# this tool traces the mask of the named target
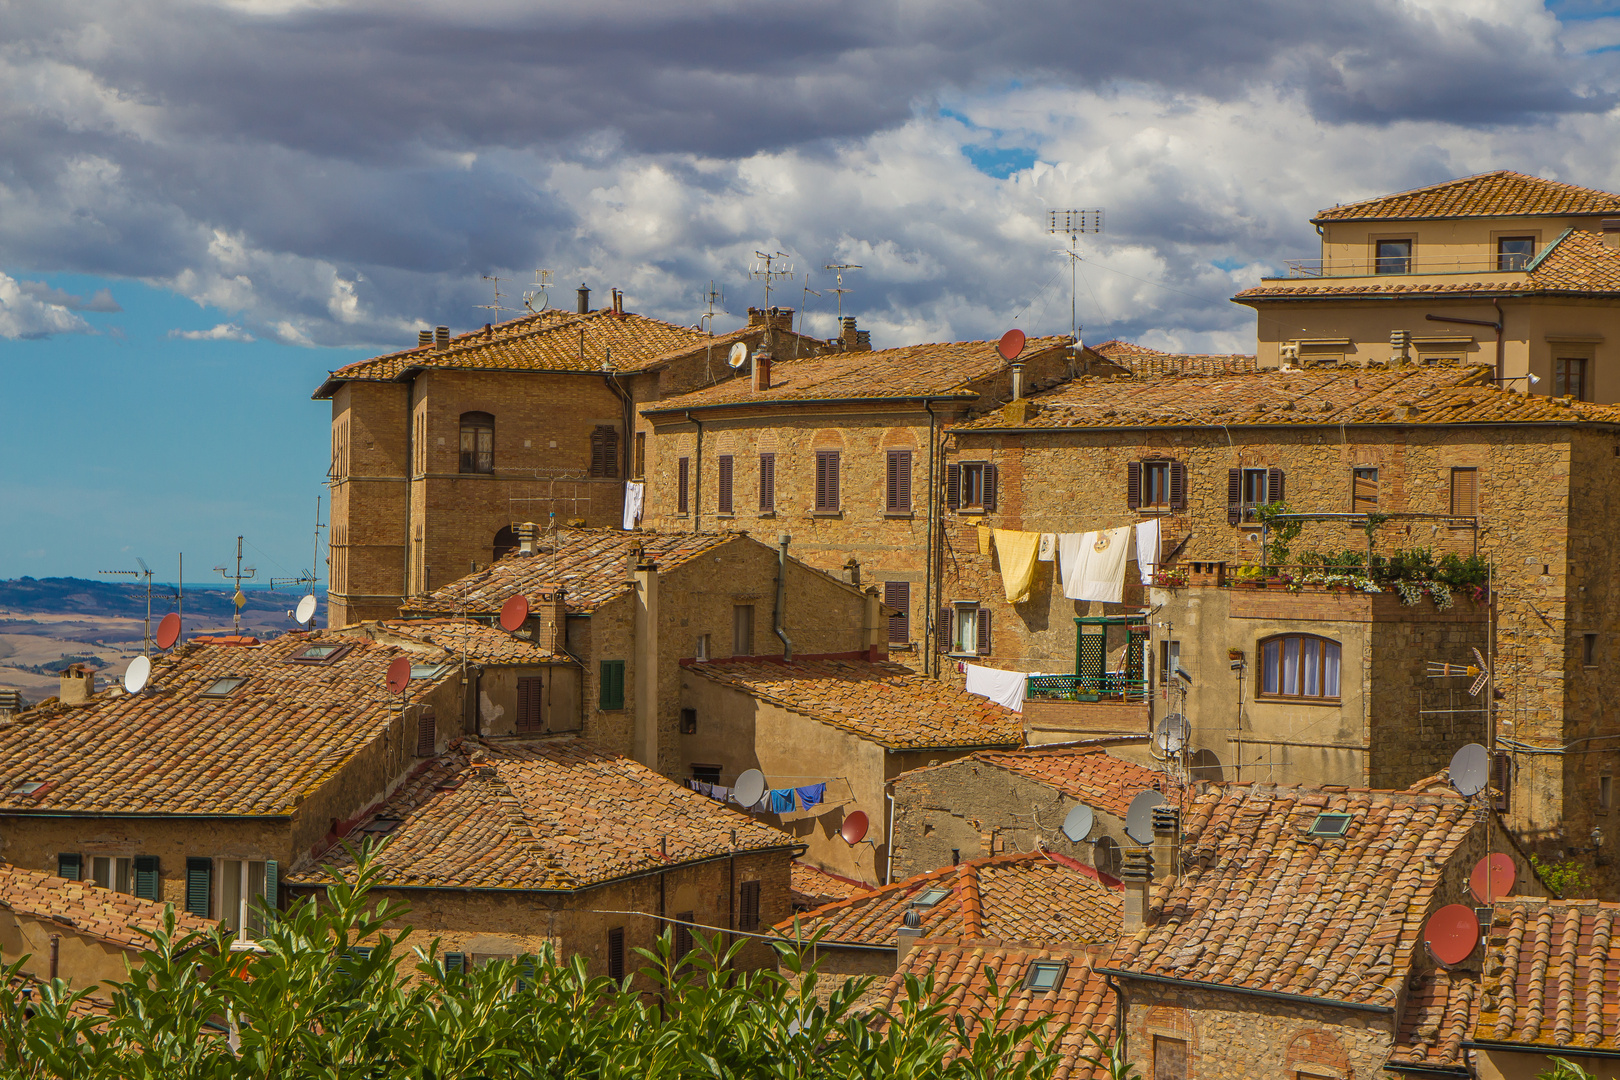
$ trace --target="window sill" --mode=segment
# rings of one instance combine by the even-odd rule
[[[887,643],[887,649],[891,652],[915,652],[917,649],[917,643],[910,641],[905,642],[891,642]]]
[[[774,510],[762,510],[757,515],[758,519],[763,520],[773,520],[776,518],[776,514]]]
[[[841,519],[844,515],[842,510],[836,510],[832,511],[813,511],[808,515],[812,518],[820,518]]]
[[[716,519],[725,520],[731,520],[735,519],[737,515],[733,512],[718,512],[714,515]]]
[[[1317,706],[1342,707],[1342,698],[1331,698],[1256,694],[1253,700],[1257,703],[1271,703],[1297,705],[1312,705]]]
[[[952,652],[946,654],[950,659],[963,660],[975,660],[982,659],[987,654]]]
[[[910,511],[904,512],[884,512],[882,517],[887,520],[915,520],[915,513]]]
[[[981,507],[960,507],[956,509],[956,513],[961,516],[981,516],[988,512]]]

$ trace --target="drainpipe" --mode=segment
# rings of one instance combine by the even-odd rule
[[[693,533],[701,532],[701,493],[703,432],[701,422],[692,418],[690,411],[686,411],[685,415],[688,422],[692,423],[697,429],[696,451],[694,460],[692,528]]]
[[[777,589],[775,615],[775,632],[784,645],[784,661],[792,662],[793,644],[785,629],[785,580],[787,568],[788,548],[792,538],[789,534],[783,533],[778,536],[779,552],[779,562],[777,578]]]
[[[633,404],[630,394],[618,382],[617,374],[613,372],[604,372],[604,378],[608,386],[623,402],[623,419],[625,435],[621,445],[621,475],[627,482],[631,476],[633,445],[635,438]],[[620,520],[622,526],[622,502]]]
[[[1424,315],[1427,321],[1490,327],[1496,332],[1495,381],[1500,386],[1504,378],[1504,336],[1503,315],[1498,298],[1493,298],[1491,302],[1497,313],[1496,321],[1492,321],[1443,316],[1431,314]]]
[[[938,677],[938,653],[933,644],[935,629],[933,617],[938,608],[933,596],[935,572],[936,514],[938,497],[935,480],[936,440],[936,415],[933,411],[931,401],[925,400],[924,404],[929,416],[929,445],[927,513],[927,557],[925,561],[925,587],[923,596],[925,607],[921,621],[924,629],[924,671]]]
[[[658,577],[656,565],[650,559],[639,562],[634,571],[636,587],[634,674],[635,705],[633,741],[633,756],[642,764],[656,771],[658,767],[657,687],[658,683]]]
[[[891,784],[891,790],[886,793],[889,805],[888,810],[888,820],[885,835],[885,887],[892,883],[892,857],[895,802]]]
[[[53,934],[49,938],[49,977],[53,982],[58,978],[61,935]]]
[[[1108,973],[1103,977],[1114,993],[1116,1000],[1116,1041],[1119,1057],[1127,1061],[1129,1060],[1125,1019],[1126,1015],[1126,1000],[1123,985],[1119,983],[1114,975]]]
[[[404,506],[403,549],[403,572],[401,594],[401,604],[405,603],[410,595],[410,581],[412,546],[411,527],[411,513],[413,500],[414,436],[414,379],[407,384],[406,433],[406,453],[403,471],[406,485]]]

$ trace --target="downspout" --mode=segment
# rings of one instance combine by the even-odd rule
[[[1105,973],[1105,980],[1115,994],[1116,1002],[1116,1045],[1118,1052],[1118,1056],[1128,1060],[1129,1055],[1128,1051],[1126,1026],[1125,1022],[1126,1002],[1124,990],[1114,975]]]
[[[703,430],[701,422],[693,419],[689,410],[685,414],[686,419],[697,428],[696,450],[694,463],[692,520],[694,533],[701,532],[701,494]]]
[[[1499,387],[1503,381],[1504,361],[1504,332],[1503,315],[1499,298],[1493,298],[1491,302],[1497,314],[1496,321],[1491,321],[1425,314],[1425,319],[1429,321],[1490,327],[1496,332],[1495,381]]]
[[[779,552],[775,615],[775,632],[784,645],[784,662],[792,662],[793,644],[785,629],[785,581],[787,566],[787,550],[792,537],[784,532],[778,536]]]
[[[635,437],[633,407],[633,402],[628,392],[618,384],[617,373],[607,371],[604,375],[605,381],[610,388],[623,401],[623,419],[625,436],[621,449],[621,476],[627,481],[631,478],[633,445]]]
[[[935,543],[937,496],[935,477],[936,441],[936,416],[933,412],[931,400],[925,400],[924,404],[929,416],[928,508],[927,525],[927,557],[925,563],[925,578],[923,623],[924,631],[924,670],[938,677],[938,654],[933,644],[935,629],[934,614],[937,610],[933,597],[935,570]]]
[[[888,886],[892,881],[893,828],[895,808],[895,800],[892,790],[892,780],[886,795],[888,802],[888,818],[885,835],[886,860],[884,885]]]
[[[1496,371],[1494,375],[1499,386],[1505,376],[1504,348],[1504,317],[1500,304],[1499,298],[1492,298],[1492,305],[1496,312],[1496,322],[1495,326],[1496,340]],[[1527,347],[1527,373],[1529,359]],[[1526,393],[1528,394],[1529,388],[1527,379]]]
[[[404,504],[403,551],[403,575],[400,601],[403,605],[410,598],[411,544],[411,522],[414,482],[413,478],[414,460],[414,379],[407,385],[406,442],[406,459],[404,465],[404,473],[406,485],[406,498]]]

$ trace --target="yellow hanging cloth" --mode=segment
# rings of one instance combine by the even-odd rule
[[[981,524],[976,526],[978,546],[979,555],[991,555],[991,550],[992,530],[987,526]]]
[[[1011,603],[1016,604],[1028,601],[1035,573],[1040,537],[1039,533],[996,529],[993,535],[999,560],[1006,598]]]

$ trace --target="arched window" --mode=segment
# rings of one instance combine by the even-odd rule
[[[468,412],[460,416],[460,473],[493,474],[493,415],[481,412]]]
[[[1339,643],[1311,635],[1281,635],[1260,642],[1260,677],[1259,696],[1300,700],[1338,700],[1340,696],[1340,666],[1341,648]]]
[[[518,547],[518,539],[514,530],[509,526],[503,526],[495,535],[492,546],[492,561],[498,561],[504,556]]]

